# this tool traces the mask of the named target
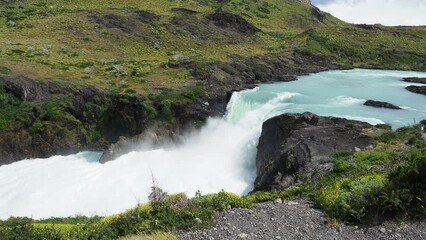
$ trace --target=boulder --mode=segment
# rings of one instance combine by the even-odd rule
[[[404,83],[405,82],[416,83],[426,84],[426,78],[412,77],[406,77],[408,78],[403,78]]]
[[[257,173],[257,177],[255,183],[255,190],[261,190],[282,189],[308,181],[333,169],[333,167],[329,160],[330,155],[337,151],[352,151],[356,148],[365,149],[373,144],[373,137],[366,135],[373,132],[377,129],[367,123],[332,117],[321,117],[311,113],[304,113],[302,114],[285,114],[274,117],[268,120],[263,124],[262,131],[258,145],[258,151],[256,159]]]
[[[410,91],[410,92],[426,95],[426,86],[415,86],[414,85],[406,87],[406,90]]]
[[[401,109],[400,107],[390,103],[386,102],[371,100],[367,100],[364,104],[364,105],[374,107],[381,108],[385,108],[398,110]]]

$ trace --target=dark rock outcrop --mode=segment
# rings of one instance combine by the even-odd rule
[[[367,100],[364,104],[364,105],[374,107],[381,108],[385,108],[398,110],[401,109],[400,107],[390,103],[379,101],[371,100]]]
[[[37,82],[31,79],[24,76],[8,75],[0,75],[0,87],[2,86],[5,90],[14,94],[15,96],[24,101],[28,101],[41,100],[49,98],[53,94],[61,94],[71,92],[72,89],[68,87],[65,87],[59,83],[51,81],[43,82]]]
[[[415,86],[414,85],[406,87],[407,90],[411,92],[421,94],[426,95],[426,86]]]
[[[408,78],[403,78],[404,83],[405,82],[416,83],[426,84],[426,78],[412,77],[406,77]]]
[[[214,25],[219,28],[225,30],[230,31],[234,31],[243,34],[247,35],[251,35],[256,33],[260,31],[260,29],[259,29],[240,16],[238,15],[222,11],[218,12],[216,12],[211,14],[206,17],[206,20]]]
[[[312,6],[312,9],[311,13],[314,19],[320,22],[323,22],[326,16],[320,9],[314,6]]]
[[[98,150],[101,148],[98,142],[89,140],[90,137],[88,133],[97,123],[101,116],[105,107],[108,103],[106,96],[103,92],[94,87],[88,86],[78,87],[70,84],[63,80],[39,82],[23,76],[4,76],[0,75],[0,86],[6,94],[15,96],[15,106],[23,111],[5,126],[0,133],[0,165],[11,163],[15,161],[27,158],[37,158],[48,157],[57,154],[68,154],[87,149]],[[9,108],[12,106],[1,106]]]
[[[364,24],[356,24],[353,26],[366,30],[375,30],[380,28],[376,25]]]
[[[117,95],[113,95],[111,98],[111,103],[108,108],[105,115],[105,133],[109,141],[113,142],[117,141],[120,136],[134,136],[141,133],[146,129],[148,121],[147,116],[145,109],[144,102],[145,104],[145,98],[138,96]]]
[[[95,11],[89,11],[88,16],[93,22],[107,29],[115,29],[127,34],[134,36],[143,38],[145,40],[150,41],[153,37],[151,31],[145,27],[148,25],[155,25],[161,17],[151,12],[146,11],[142,10],[132,10],[128,9],[120,11],[113,10],[108,14],[101,14]],[[121,11],[125,11],[129,16],[123,15]]]
[[[271,118],[263,124],[261,136],[259,140],[257,157],[256,161],[257,169],[257,177],[255,183],[255,190],[283,189],[314,178],[317,174],[320,175],[331,170],[333,166],[329,161],[329,156],[336,151],[351,151],[355,149],[364,149],[373,145],[373,138],[367,135],[366,132],[376,130],[372,126],[366,123],[357,121],[353,121],[341,118],[327,117],[321,117],[308,112],[301,114],[285,114]]]

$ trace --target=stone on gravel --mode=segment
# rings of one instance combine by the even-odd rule
[[[248,237],[249,235],[245,233],[242,233],[238,234],[238,237],[242,239],[244,239]]]
[[[86,68],[82,71],[86,74],[92,74],[93,72],[94,71],[90,68]]]
[[[195,218],[194,221],[196,224],[202,224],[202,220],[199,218]]]
[[[278,204],[282,204],[283,202],[284,201],[280,198],[277,199],[273,201],[275,202],[273,203]]]

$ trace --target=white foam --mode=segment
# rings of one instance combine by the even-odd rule
[[[343,96],[338,96],[336,97],[331,99],[330,102],[331,104],[342,105],[363,104],[366,100],[364,99],[357,98],[353,97]]]

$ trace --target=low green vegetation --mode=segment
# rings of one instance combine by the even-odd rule
[[[426,141],[420,137],[420,124],[412,127],[405,127],[393,132],[388,132],[379,137],[374,150],[355,153],[349,152],[336,153],[331,160],[334,165],[333,171],[323,178],[306,187],[306,195],[322,208],[331,219],[346,222],[362,222],[379,220],[384,217],[411,218],[421,218],[426,217],[425,201],[426,195],[426,171]]]
[[[9,220],[0,222],[0,238],[5,240],[12,239],[116,239],[120,237],[141,234],[155,233],[159,231],[167,231],[179,229],[195,229],[207,226],[211,221],[214,212],[218,211],[222,211],[229,207],[238,208],[248,208],[252,206],[249,201],[230,193],[221,192],[216,194],[202,195],[199,192],[195,198],[189,199],[183,194],[177,194],[169,196],[160,201],[153,201],[147,204],[141,205],[134,208],[123,213],[103,218],[87,218],[83,217],[60,219],[57,218],[39,221],[32,220],[27,218],[10,218]]]
[[[107,217],[91,217],[55,218],[43,220],[34,220],[26,218],[11,218],[5,221],[0,221],[0,238],[5,240],[12,239],[115,239],[126,236],[131,236],[125,239],[157,239],[152,236],[159,236],[159,239],[173,239],[172,235],[162,233],[177,230],[186,230],[206,227],[210,224],[213,214],[217,211],[223,211],[229,208],[251,208],[256,203],[274,200],[280,198],[284,200],[309,199],[321,208],[332,222],[360,223],[369,223],[389,218],[402,220],[422,218],[426,217],[426,141],[420,137],[420,124],[409,127],[405,127],[393,132],[388,132],[378,137],[375,148],[371,150],[356,152],[337,152],[332,156],[333,170],[326,175],[318,178],[309,183],[281,191],[263,192],[256,192],[244,197],[240,197],[230,193],[221,192],[216,194],[202,195],[199,191],[193,199],[188,199],[185,194],[176,194],[168,196],[162,200],[140,205],[123,213]],[[388,134],[393,135],[393,141],[389,142]]]

